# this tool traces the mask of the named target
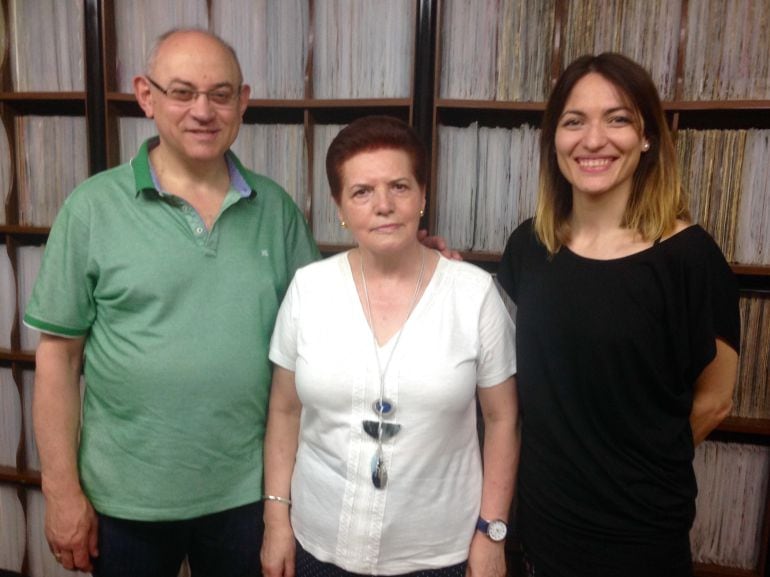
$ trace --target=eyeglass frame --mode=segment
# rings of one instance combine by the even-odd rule
[[[230,96],[230,100],[226,103],[220,103],[212,98],[212,94],[217,92],[221,87],[208,90],[196,90],[189,88],[180,88],[180,90],[189,92],[193,95],[189,100],[177,99],[170,95],[171,88],[164,88],[147,74],[143,76],[151,85],[172,101],[180,105],[185,105],[192,106],[197,100],[200,95],[205,95],[209,103],[213,106],[224,108],[232,107],[237,101],[243,85],[240,83]],[[232,86],[227,84],[228,87]]]

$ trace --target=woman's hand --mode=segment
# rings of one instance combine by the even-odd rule
[[[477,531],[473,538],[470,548],[466,573],[466,577],[506,577],[506,566],[504,542],[494,542],[486,536]]]
[[[284,501],[265,499],[263,516],[265,529],[260,555],[264,577],[295,577],[295,538],[291,524],[289,507],[291,498],[291,481],[297,452],[301,406],[296,390],[294,372],[279,366],[274,365],[264,450],[265,494],[282,497]]]
[[[267,577],[295,577],[295,565],[296,551],[295,538],[290,524],[286,523],[266,525],[260,556],[263,575]]]
[[[499,519],[507,521],[513,495],[518,465],[520,442],[518,411],[518,399],[515,377],[512,376],[497,385],[478,389],[478,396],[484,421],[484,436],[483,453],[484,473],[480,517],[487,519]],[[475,531],[469,551],[467,577],[506,577],[505,541],[494,542],[487,535]]]

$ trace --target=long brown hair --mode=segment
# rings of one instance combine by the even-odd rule
[[[629,58],[617,53],[606,52],[598,55],[585,55],[576,59],[566,68],[557,81],[547,103],[541,128],[539,185],[535,219],[535,230],[540,240],[553,255],[570,239],[569,220],[572,209],[572,188],[559,169],[555,149],[555,136],[560,116],[576,83],[589,73],[597,73],[616,87],[635,115],[638,128],[649,144],[649,150],[642,155],[633,176],[632,190],[623,218],[622,225],[640,233],[645,240],[656,239],[673,230],[677,219],[689,219],[689,213],[678,170],[676,152],[656,87],[645,69]]]

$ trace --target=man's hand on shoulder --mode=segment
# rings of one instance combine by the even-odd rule
[[[450,249],[447,244],[444,238],[440,236],[428,236],[427,230],[423,229],[418,231],[418,240],[426,247],[437,250],[439,252],[446,258],[454,260],[463,260],[462,257],[458,251]]]

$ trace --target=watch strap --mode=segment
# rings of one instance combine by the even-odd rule
[[[489,525],[489,521],[486,520],[481,517],[478,517],[478,519],[476,527],[477,530],[485,534],[488,534]]]
[[[494,542],[500,542],[504,541],[508,531],[507,523],[500,519],[487,520],[479,516],[476,525],[477,530],[484,534]]]

